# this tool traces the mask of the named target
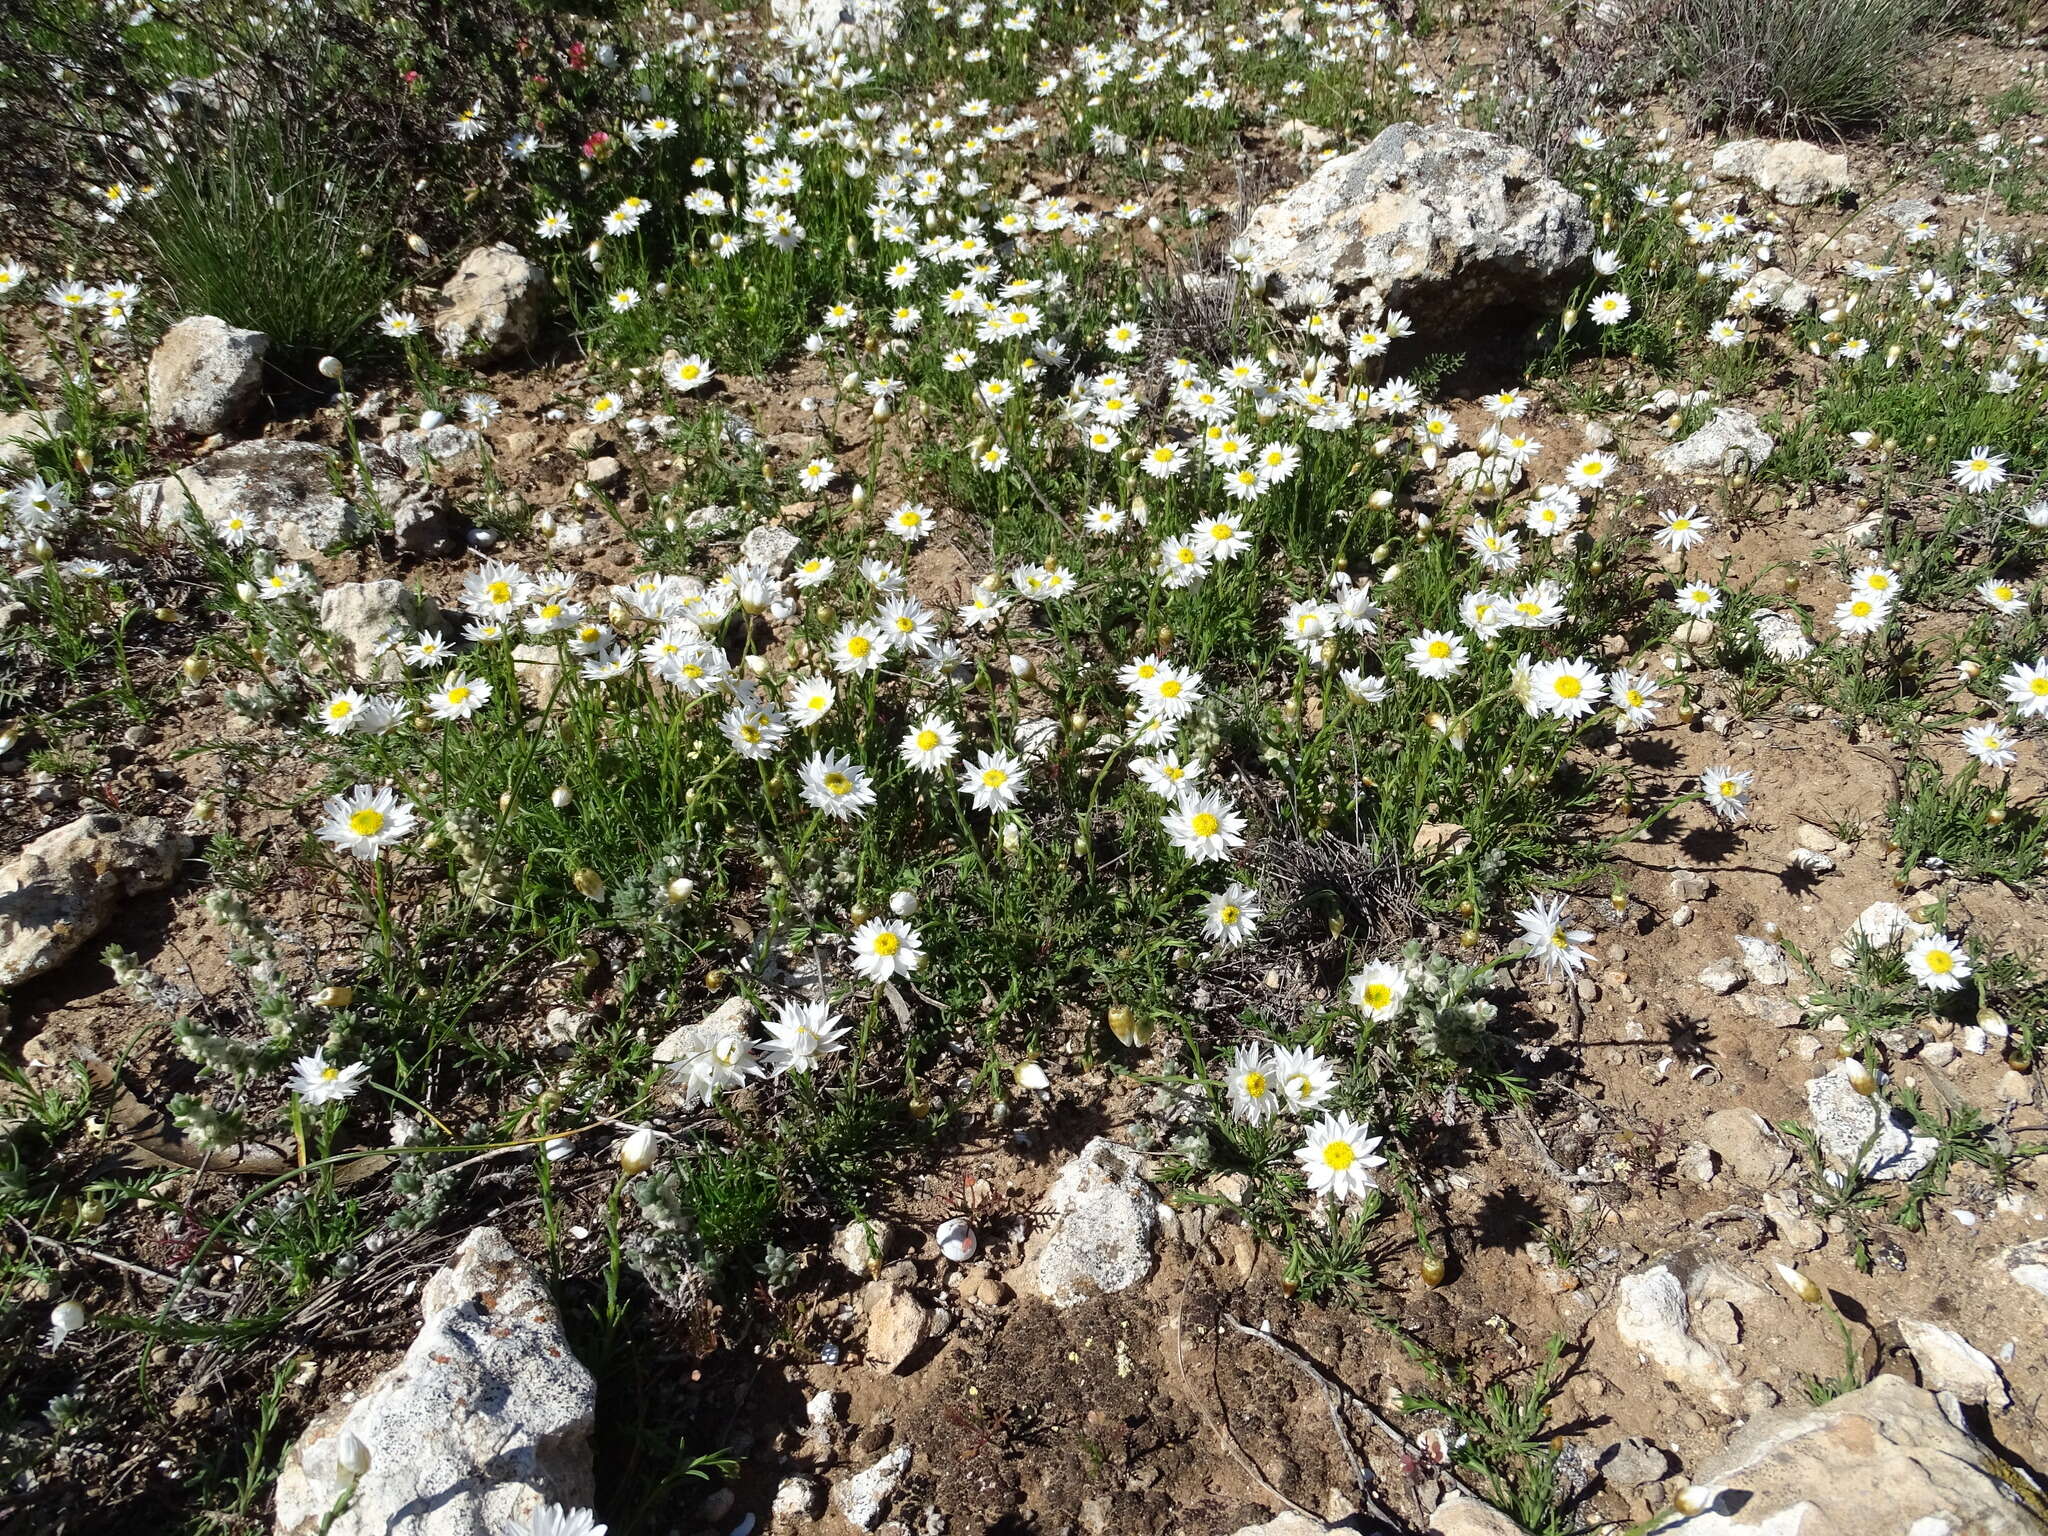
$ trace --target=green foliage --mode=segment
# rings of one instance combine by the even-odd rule
[[[1786,0],[1783,4],[1758,5],[1746,0],[1674,0],[1657,22],[1666,62],[1681,80],[1699,116],[1721,126],[1815,132],[1853,128],[1880,119],[1898,104],[1901,66],[1945,19],[1947,7],[1939,0]]]
[[[1904,793],[1887,808],[1904,869],[1926,866],[1970,878],[1999,880],[2014,886],[2026,886],[2040,879],[2048,846],[2048,829],[2036,805],[2012,800],[2008,782],[1983,783],[1981,766],[1973,761],[1952,778],[1936,764],[1923,759],[1909,763],[1904,776]]]
[[[312,127],[280,118],[245,120],[228,115],[202,140],[163,169],[157,198],[144,205],[136,223],[150,270],[169,290],[165,311],[216,316],[231,324],[266,332],[274,345],[273,361],[311,383],[310,364],[324,353],[355,359],[376,345],[372,322],[391,293],[390,229],[383,185],[327,155]]]

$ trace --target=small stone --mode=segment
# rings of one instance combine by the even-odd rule
[[[598,489],[608,489],[616,484],[624,474],[624,467],[616,457],[602,456],[593,459],[585,465],[581,478],[589,485]]]
[[[1795,824],[1795,842],[1799,848],[1818,853],[1832,853],[1838,851],[1840,843],[1836,836],[1820,826],[1802,820]]]
[[[1807,1081],[1806,1092],[1817,1138],[1823,1151],[1840,1167],[1849,1167],[1862,1151],[1862,1172],[1869,1178],[1892,1181],[1910,1180],[1932,1163],[1938,1145],[1933,1138],[1911,1135],[1889,1106],[1857,1092],[1846,1077],[1845,1066]]]
[[[147,371],[149,415],[152,428],[206,436],[223,430],[245,417],[259,398],[264,360],[271,340],[263,332],[237,328],[212,315],[186,317],[169,328],[150,356]]]
[[[1669,473],[1684,475],[1727,475],[1752,472],[1763,464],[1775,447],[1775,440],[1763,431],[1756,418],[1746,411],[1725,407],[1716,409],[1708,422],[1683,442],[1661,450],[1654,457],[1659,466]]]
[[[2011,1400],[1998,1365],[1955,1332],[1935,1324],[1910,1318],[1899,1318],[1900,1335],[1915,1358],[1923,1385],[1936,1392],[1953,1393],[1960,1401],[2004,1408]]]
[[[2033,1087],[2032,1080],[2027,1074],[2009,1069],[2002,1074],[1996,1086],[1997,1097],[2004,1102],[2017,1105],[2030,1103]]]
[[[1681,870],[1673,872],[1667,879],[1667,892],[1673,901],[1694,903],[1706,900],[1712,895],[1714,887],[1711,880],[1702,873]]]
[[[1745,935],[1738,935],[1736,940],[1743,967],[1752,982],[1765,986],[1783,986],[1789,982],[1790,972],[1784,950],[1777,944]]]
[[[924,1344],[943,1330],[935,1326],[935,1313],[906,1287],[877,1280],[863,1290],[860,1304],[866,1315],[862,1351],[872,1368],[887,1373],[904,1371],[915,1362]]]
[[[0,870],[0,987],[13,987],[52,971],[93,939],[110,923],[123,902],[171,884],[191,846],[188,840],[163,820],[98,812],[84,815],[31,841]]]
[[[872,1279],[898,1246],[898,1233],[891,1224],[868,1219],[857,1219],[840,1228],[831,1242],[831,1254],[847,1272],[861,1279]],[[727,1018],[737,1020],[736,1013]]]
[[[792,1522],[813,1520],[824,1512],[825,1487],[818,1480],[805,1476],[793,1476],[784,1479],[778,1484],[771,1507],[770,1522],[771,1531],[781,1532]]]
[[[1704,1185],[1710,1183],[1715,1175],[1715,1154],[1709,1146],[1700,1142],[1693,1142],[1681,1149],[1676,1164],[1678,1174],[1692,1182]]]
[[[400,582],[388,578],[375,581],[339,584],[322,592],[318,620],[321,630],[338,642],[339,658],[353,676],[367,680],[385,679],[400,676],[404,665],[391,649],[393,640],[425,628],[434,612],[424,598]]]
[[[790,530],[775,524],[763,524],[749,531],[742,542],[740,552],[742,562],[768,572],[779,573],[800,553],[804,542]]]
[[[1681,905],[1671,912],[1667,920],[1672,927],[1683,927],[1689,925],[1693,920],[1695,915],[1692,907],[1688,905]]]
[[[1741,1108],[1724,1108],[1707,1115],[1701,1126],[1704,1141],[1723,1160],[1737,1181],[1754,1188],[1770,1188],[1789,1174],[1794,1164],[1794,1155],[1756,1112]]]
[[[441,293],[445,305],[435,320],[435,334],[448,356],[469,355],[482,362],[500,362],[529,351],[537,340],[550,286],[547,271],[507,244],[500,243],[470,251]]]
[[[1469,846],[1471,839],[1470,833],[1462,824],[1454,822],[1430,822],[1419,827],[1411,843],[1411,852],[1420,857],[1454,854]]]
[[[1092,1296],[1125,1290],[1144,1282],[1153,1266],[1152,1243],[1158,1220],[1159,1198],[1143,1177],[1143,1157],[1130,1148],[1098,1136],[1060,1172],[1045,1200],[1051,1216],[1033,1262],[1024,1269],[1039,1293],[1058,1307],[1070,1307]]]
[[[1925,1045],[1919,1053],[1919,1058],[1924,1064],[1937,1070],[1946,1068],[1959,1059],[1959,1054],[1956,1046],[1952,1041],[1938,1040]]]
[[[1648,1440],[1637,1437],[1628,1437],[1604,1448],[1595,1459],[1595,1468],[1610,1487],[1626,1489],[1657,1481],[1668,1475],[1673,1465],[1671,1456],[1663,1448]]]
[[[879,1522],[883,1511],[907,1472],[913,1458],[913,1447],[907,1442],[897,1447],[865,1470],[841,1483],[833,1491],[832,1498],[840,1513],[851,1524],[863,1531],[872,1530]]]
[[[1854,189],[1848,156],[1802,140],[1735,140],[1719,146],[1712,158],[1712,173],[1720,179],[1744,181],[1786,206],[1804,206]]]
[[[1743,971],[1731,959],[1723,958],[1713,962],[1699,973],[1696,979],[1699,985],[1716,995],[1726,995],[1744,983]]]

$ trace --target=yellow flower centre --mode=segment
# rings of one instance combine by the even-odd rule
[[[918,749],[925,751],[931,751],[939,745],[941,740],[939,733],[930,729],[925,729],[918,732],[915,739]]]
[[[870,654],[872,648],[871,643],[866,636],[856,634],[848,639],[847,646],[848,654],[856,659],[863,659]]]
[[[452,705],[459,705],[468,701],[472,694],[472,690],[467,687],[458,686],[449,689],[445,695],[446,701]]]
[[[1183,690],[1183,686],[1178,679],[1169,679],[1161,683],[1159,690],[1161,697],[1169,699],[1179,698]]]
[[[322,1069],[321,1078],[327,1081],[337,1080],[340,1076],[339,1068],[327,1066]]]
[[[1558,678],[1554,685],[1556,694],[1561,698],[1574,699],[1581,697],[1584,690],[1582,680],[1568,674]]]
[[[349,816],[347,825],[353,834],[364,837],[376,836],[382,830],[386,819],[383,813],[373,808],[365,807],[355,811]]]
[[[330,703],[327,711],[329,718],[338,720],[348,717],[353,711],[353,705],[347,699],[336,699]]]
[[[1220,828],[1220,822],[1217,816],[1208,812],[1199,812],[1191,820],[1192,829],[1198,837],[1206,838],[1216,835]]]
[[[1235,927],[1240,921],[1242,916],[1241,909],[1235,905],[1227,904],[1218,910],[1216,916],[1220,925],[1227,927]]]
[[[1349,1169],[1356,1160],[1356,1155],[1350,1143],[1343,1141],[1332,1141],[1325,1146],[1321,1155],[1325,1165],[1332,1170],[1340,1173]]]
[[[845,775],[837,772],[831,772],[824,775],[823,783],[828,792],[837,797],[842,797],[851,791],[853,787],[852,780]]]
[[[1931,972],[1941,975],[1948,975],[1954,970],[1955,962],[1953,956],[1947,951],[1937,949],[1928,951],[1924,958],[1924,963]]]
[[[987,768],[981,775],[981,781],[986,788],[993,789],[999,789],[1007,783],[1009,776],[1005,771],[999,768]]]
[[[1431,658],[1440,660],[1448,658],[1452,653],[1450,644],[1442,640],[1431,641],[1428,647],[1428,654]]]
[[[882,931],[875,936],[872,947],[875,954],[883,957],[893,956],[899,952],[902,942],[899,936],[889,931]]]
[[[1363,991],[1363,999],[1367,1008],[1376,1011],[1390,1006],[1393,1000],[1392,988],[1384,982],[1375,982],[1367,985]]]
[[[1242,1090],[1247,1098],[1255,1100],[1263,1098],[1267,1091],[1268,1085],[1266,1075],[1258,1071],[1250,1071],[1243,1074],[1240,1080]]]

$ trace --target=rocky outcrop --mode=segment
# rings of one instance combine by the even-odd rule
[[[356,675],[365,679],[397,676],[403,670],[396,657],[388,655],[388,643],[395,633],[417,631],[429,623],[435,611],[426,600],[397,580],[383,579],[376,581],[340,584],[321,593],[318,619],[321,630],[337,641],[344,664]]]
[[[1690,1517],[1672,1516],[1654,1529],[1677,1536],[1757,1536],[1761,1532],[1795,1536],[1872,1536],[1876,1533],[1967,1533],[1971,1536],[2044,1536],[2048,1528],[2039,1494],[2023,1493],[2020,1476],[1980,1443],[1950,1423],[1931,1394],[1893,1376],[1883,1376],[1818,1408],[1761,1415],[1738,1430],[1725,1453],[1702,1466],[1693,1481],[1704,1488],[1721,1490],[1711,1509]]]
[[[149,357],[147,372],[149,420],[153,428],[205,435],[221,431],[246,416],[259,398],[263,363],[271,341],[263,332],[238,328],[212,315],[186,317],[170,328]]]
[[[276,1536],[315,1536],[339,1493],[336,1460],[344,1433],[366,1445],[371,1457],[348,1507],[327,1529],[332,1536],[493,1536],[530,1517],[540,1505],[588,1506],[593,1500],[592,1432],[596,1384],[570,1350],[545,1285],[493,1227],[466,1237],[452,1264],[429,1279],[422,1296],[423,1327],[401,1362],[376,1379],[352,1404],[337,1405],[318,1416],[288,1454],[276,1485]]]
[[[1594,229],[1582,198],[1544,175],[1533,154],[1493,134],[1462,128],[1394,123],[1365,148],[1330,160],[1301,185],[1256,209],[1243,233],[1244,265],[1279,281],[1282,291],[1315,278],[1360,291],[1366,302],[1396,306],[1434,327],[1452,326],[1500,304],[1541,305],[1562,301],[1591,256]]]
[[[1046,1197],[1052,1220],[1026,1276],[1042,1297],[1058,1307],[1073,1306],[1094,1296],[1122,1291],[1140,1284],[1151,1274],[1159,1200],[1143,1176],[1143,1159],[1136,1151],[1104,1138],[1095,1138],[1061,1171]]]
[[[371,519],[336,489],[345,474],[339,456],[326,447],[310,442],[259,439],[233,445],[173,474],[137,484],[132,493],[144,526],[181,534],[190,532],[192,518],[216,528],[232,513],[253,527],[259,541],[271,544],[293,559],[310,559],[335,546],[360,539],[372,531]]]
[[[53,970],[106,927],[122,900],[170,885],[190,843],[167,824],[154,818],[132,818],[104,812],[85,815],[32,841],[0,871],[0,986],[15,986]]]
[[[1659,451],[1655,457],[1659,467],[1672,474],[1730,474],[1753,471],[1760,466],[1776,446],[1751,413],[1733,408],[1717,408],[1708,422],[1685,440]]]
[[[480,362],[501,362],[529,351],[538,339],[550,285],[545,270],[503,242],[470,251],[442,292],[443,306],[435,321],[435,335],[448,356],[461,355]]]

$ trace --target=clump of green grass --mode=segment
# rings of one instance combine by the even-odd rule
[[[1747,0],[1675,0],[1662,21],[1664,58],[1701,118],[1726,127],[1841,131],[1876,122],[1898,105],[1902,96],[1900,73],[1905,60],[1947,15],[1939,0],[1793,0],[1779,5],[1756,5]]]
[[[371,323],[391,290],[391,268],[383,249],[390,229],[378,219],[379,185],[327,160],[304,131],[281,120],[226,120],[210,138],[170,164],[137,226],[151,274],[169,291],[168,314],[209,314],[270,336],[273,361],[286,367],[305,366],[324,353],[353,359],[377,341]]]

